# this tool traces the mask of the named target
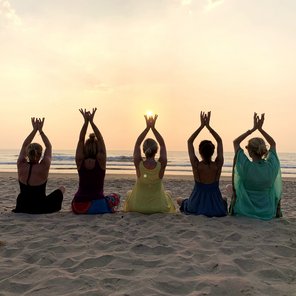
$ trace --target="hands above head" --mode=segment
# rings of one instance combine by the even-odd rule
[[[257,129],[259,117],[256,112],[254,112],[253,119],[253,126],[252,130],[256,131],[255,130]]]
[[[258,130],[262,130],[262,127],[264,122],[265,116],[264,118],[265,114],[263,113],[262,112],[261,117],[258,116],[256,112],[254,112],[253,121],[253,128],[252,130],[254,131],[258,129]]]
[[[89,111],[86,111],[86,109],[81,109],[83,108],[79,109],[79,110],[83,117],[85,121],[86,124],[89,120],[88,117],[89,119]]]
[[[210,127],[210,123],[211,111],[210,111],[207,113],[206,113],[202,111],[200,113],[200,118],[201,126],[202,128],[206,126],[208,128]]]
[[[263,113],[262,112],[261,117],[258,121],[258,129],[259,131],[262,130],[263,125],[265,117],[265,114]]]
[[[158,117],[158,116],[156,113],[153,118],[153,116],[149,116],[149,117],[146,115],[144,116],[146,121],[146,126],[149,130],[150,128],[153,129],[155,128],[155,124]]]
[[[39,130],[38,129],[38,123],[37,118],[33,117],[31,117],[31,121],[34,132],[35,131]]]
[[[207,114],[206,116],[205,114],[205,126],[208,128],[210,128],[210,120],[211,116],[211,112],[210,110]]]
[[[87,109],[81,109],[83,108],[79,109],[80,113],[82,114],[84,119],[86,123],[89,122],[93,122],[94,116],[97,110],[97,108],[93,108],[91,113],[91,111],[89,111],[85,110]]]
[[[38,118],[32,117],[31,119],[32,127],[33,125],[33,130],[35,131],[39,130],[37,131],[42,132],[42,130],[45,118]]]
[[[43,116],[42,120],[41,118],[38,118],[38,130],[41,134],[43,127],[45,118]]]
[[[92,108],[92,112],[89,111],[88,114],[89,112],[89,121],[92,122],[93,122],[94,116],[97,110],[97,108]]]

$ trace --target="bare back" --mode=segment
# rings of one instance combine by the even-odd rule
[[[26,184],[28,180],[28,185],[34,186],[38,186],[45,183],[47,181],[48,177],[49,169],[49,165],[42,161],[39,163],[33,164],[33,165],[27,162],[24,162],[18,163],[18,178],[21,183]],[[30,170],[30,166],[32,166],[29,181],[28,179]]]
[[[191,168],[193,168],[193,173],[195,181],[200,182],[206,184],[210,184],[214,182],[219,181],[221,173],[221,169],[222,169],[221,165],[220,165],[215,162],[206,163],[202,161],[198,162],[196,166]]]

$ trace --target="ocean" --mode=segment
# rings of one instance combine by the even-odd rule
[[[133,163],[132,151],[120,150],[113,150],[108,151],[107,164],[107,173],[114,174],[135,174],[135,171]],[[192,175],[191,167],[187,151],[168,151],[168,162],[166,170],[166,174],[179,175]],[[53,157],[50,172],[55,173],[76,173],[75,156],[75,150],[55,150],[53,153]],[[0,150],[0,172],[16,172],[17,170],[16,163],[19,151],[20,150]],[[278,153],[281,164],[281,169],[283,177],[287,177],[296,178],[296,153]],[[231,176],[234,153],[232,152],[226,152],[224,155],[224,165],[222,171],[222,176]]]

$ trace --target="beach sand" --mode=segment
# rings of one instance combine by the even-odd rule
[[[1,192],[0,211],[1,236],[0,241],[0,295],[136,295],[247,295],[251,296],[258,295],[296,295],[296,179],[285,180],[282,201],[284,218],[267,221],[236,217],[208,218],[201,216],[187,216],[180,213],[144,215],[137,213],[124,213],[120,211],[114,214],[88,216],[71,214],[70,203],[78,185],[77,174],[50,174],[48,184],[48,193],[63,184],[67,190],[61,211],[53,214],[38,215],[16,214],[12,213],[19,190],[16,173],[0,173],[0,188]],[[174,197],[188,197],[193,187],[193,180],[191,176],[166,176],[164,180],[166,189],[171,191]],[[106,175],[105,193],[117,192],[121,194],[123,201],[125,192],[133,187],[135,176],[117,175]],[[222,194],[226,185],[231,183],[229,178],[223,178],[220,183]]]

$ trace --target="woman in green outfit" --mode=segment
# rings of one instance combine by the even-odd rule
[[[167,155],[165,143],[162,137],[155,127],[155,123],[158,115],[148,117],[145,115],[146,123],[146,127],[142,133],[139,136],[135,144],[134,151],[134,164],[136,169],[137,179],[133,189],[127,193],[127,197],[124,205],[123,210],[127,212],[138,212],[148,214],[157,213],[172,212],[176,212],[170,193],[164,190],[164,187],[162,181],[167,163]],[[150,130],[152,131],[157,141],[157,143],[154,139],[148,138],[144,141],[146,136]],[[144,140],[143,150],[145,157],[143,160],[141,153],[141,145]],[[158,150],[158,143],[160,147],[159,156],[158,160],[155,160],[155,156]]]
[[[263,129],[264,117],[264,113],[260,117],[254,112],[253,124],[253,128],[244,133],[233,141],[235,154],[233,178],[234,192],[234,198],[232,201],[232,207],[234,215],[251,217],[266,220],[281,216],[280,201],[282,189],[282,184],[280,168],[280,163],[276,151],[276,144],[272,137]],[[270,146],[269,151],[266,146],[264,139],[258,137],[250,139],[246,148],[252,161],[246,156],[239,144],[247,137],[257,130],[260,132]]]

